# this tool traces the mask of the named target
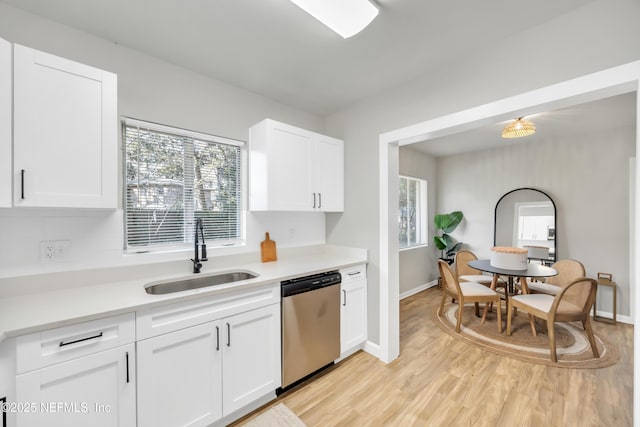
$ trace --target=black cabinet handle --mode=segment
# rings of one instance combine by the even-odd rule
[[[226,326],[227,324],[227,347],[230,347],[230,325],[227,321]]]
[[[220,330],[219,326],[216,326],[216,351],[219,351],[220,349]]]
[[[89,340],[94,339],[100,338],[104,335],[101,331],[99,334],[92,336],[75,340],[71,341],[63,342],[65,341],[60,341],[59,346],[61,347]]]
[[[346,290],[342,290],[343,294],[343,304],[341,305],[346,306],[347,298]]]
[[[125,353],[126,365],[126,383],[128,383],[130,382],[129,371],[129,353],[127,352]]]
[[[318,200],[319,198],[318,208],[321,208],[321,193],[318,193]]]
[[[23,169],[21,169],[21,199],[24,199],[24,180],[25,170]]]
[[[316,208],[316,193],[312,193],[313,195],[313,208]]]

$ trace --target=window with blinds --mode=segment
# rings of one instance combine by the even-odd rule
[[[241,158],[243,142],[126,118],[123,122],[124,162],[124,178],[125,249],[134,252],[181,246],[193,243],[195,220],[202,217],[206,241],[221,245],[238,243],[241,238]]]
[[[399,176],[399,212],[398,216],[399,238],[399,248],[403,249],[427,244],[427,184],[426,180],[404,176]]]

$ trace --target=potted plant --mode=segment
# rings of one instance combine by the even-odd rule
[[[434,236],[434,242],[436,246],[441,252],[441,258],[450,264],[452,263],[456,252],[459,251],[463,243],[455,241],[449,234],[449,233],[453,232],[463,219],[463,213],[460,211],[454,211],[454,212],[443,214],[436,214],[434,218],[434,224],[436,229],[440,234]]]

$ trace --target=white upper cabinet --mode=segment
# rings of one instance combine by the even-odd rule
[[[315,169],[317,197],[317,208],[326,212],[338,212],[344,210],[344,166],[343,141],[323,135],[317,135],[313,162]]]
[[[14,206],[117,208],[117,75],[85,65],[19,45],[14,45],[14,95],[13,194]]]
[[[12,133],[12,44],[0,38],[0,207],[12,207],[11,193],[12,159],[11,155]]]
[[[249,173],[250,211],[314,211],[331,212],[343,211],[343,194],[344,176],[343,141],[272,120],[267,119],[250,128]]]

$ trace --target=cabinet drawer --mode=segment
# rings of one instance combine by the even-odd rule
[[[127,314],[100,319],[43,331],[21,336],[16,338],[17,370],[18,374],[73,359],[100,351],[135,342],[135,317],[133,312]]]
[[[351,267],[340,270],[342,277],[342,283],[346,283],[357,280],[366,279],[366,264],[362,264],[355,266]]]
[[[219,319],[223,317],[266,306],[280,301],[280,286],[278,282],[249,289],[245,288],[221,294],[142,310],[137,312],[136,321],[137,339],[140,340],[163,334],[199,324]]]

